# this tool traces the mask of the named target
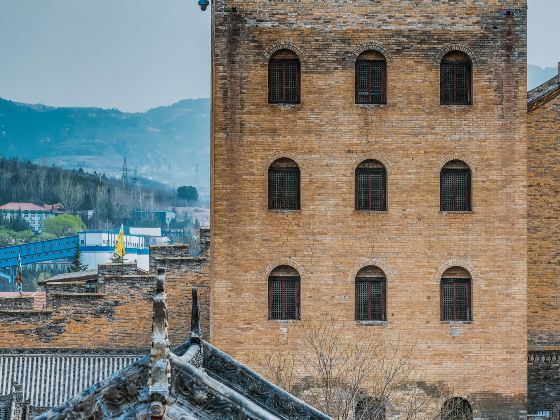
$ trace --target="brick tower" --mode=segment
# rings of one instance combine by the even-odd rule
[[[443,383],[471,406],[474,417],[509,419],[522,417],[526,411],[527,363],[526,34],[526,0],[457,0],[255,1],[215,0],[212,12],[212,201],[211,210],[212,240],[211,273],[213,277],[211,339],[219,347],[250,365],[255,352],[263,354],[278,346],[299,347],[302,322],[335,314],[348,323],[347,336],[366,332],[380,341],[398,340],[415,345],[414,362],[425,370],[427,384]]]

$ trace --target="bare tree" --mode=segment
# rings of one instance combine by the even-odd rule
[[[346,420],[378,420],[385,419],[386,410],[391,409],[402,420],[450,419],[465,420],[473,417],[461,417],[456,415],[462,407],[452,396],[452,392],[442,384],[426,385],[413,362],[414,346],[403,344],[398,340],[380,342],[367,328],[354,330],[351,337],[347,334],[349,324],[334,317],[328,317],[320,321],[302,321],[301,326],[302,337],[297,350],[289,349],[281,345],[265,355],[256,354],[254,358],[260,371],[272,381],[335,419]]]
[[[77,210],[82,203],[84,198],[84,193],[83,189],[81,185],[74,182],[69,177],[61,175],[59,184],[58,185],[58,194],[64,204],[65,208],[73,212]]]

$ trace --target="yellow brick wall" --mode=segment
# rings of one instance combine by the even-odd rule
[[[522,1],[431,1],[239,2],[222,0],[215,3],[213,12],[212,239],[212,341],[220,348],[250,365],[254,352],[264,352],[282,342],[299,346],[300,323],[267,320],[267,275],[276,265],[289,264],[300,272],[302,320],[316,319],[333,312],[350,321],[354,316],[354,275],[364,265],[376,264],[387,273],[387,324],[372,326],[354,324],[347,335],[364,328],[378,340],[396,339],[417,345],[416,363],[426,369],[429,382],[442,381],[478,406],[476,415],[492,418],[515,418],[525,408],[527,343],[526,276],[526,4]],[[444,50],[461,48],[470,53],[474,62],[474,105],[467,107],[448,107],[439,105],[439,60]],[[375,45],[387,55],[388,105],[368,107],[354,105],[354,65],[356,54],[368,45]],[[270,52],[282,46],[292,48],[301,58],[301,105],[287,107],[267,104],[267,63]],[[473,276],[473,323],[454,326],[440,321],[439,280],[445,268],[455,265],[466,267]],[[301,168],[301,212],[273,212],[267,210],[267,168],[278,157],[291,157]],[[388,212],[364,213],[354,211],[354,168],[367,158],[379,159],[388,169]],[[451,159],[463,159],[472,169],[473,211],[467,214],[442,214],[439,210],[439,171]],[[451,336],[455,326],[460,336]]]
[[[549,101],[530,111],[528,115],[528,291],[528,330],[529,348],[535,350],[560,349],[560,252],[560,182],[560,111],[560,94]]]

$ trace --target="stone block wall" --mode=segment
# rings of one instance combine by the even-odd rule
[[[387,276],[387,322],[370,325],[354,324],[347,335],[364,330],[380,341],[400,340],[418,347],[415,362],[424,369],[428,382],[442,382],[476,406],[475,417],[512,419],[525,414],[527,387],[526,92],[526,1],[407,1],[401,0],[288,2],[277,0],[266,2],[219,0],[213,4],[212,190],[211,203],[212,343],[250,365],[254,352],[267,352],[285,342],[289,349],[301,345],[301,322],[268,321],[268,275],[277,265],[291,265],[301,276],[301,321],[323,318],[327,313],[354,322],[355,273],[367,264],[380,267]],[[473,61],[473,106],[441,106],[439,95],[439,66],[442,55],[451,50],[465,51]],[[440,321],[439,284],[443,271],[452,266],[466,267],[472,277],[473,322],[454,325]],[[294,106],[267,103],[268,61],[272,53],[285,47],[297,53],[301,63],[301,103]],[[269,165],[280,156],[294,160],[301,170],[301,210],[290,212],[267,210],[267,173]],[[381,52],[387,60],[387,104],[380,106],[356,105],[354,69],[357,55],[368,48]],[[441,167],[453,158],[463,160],[472,168],[472,213],[443,213],[439,211],[439,179]],[[365,159],[377,159],[388,169],[387,212],[359,212],[354,205],[354,170]]]

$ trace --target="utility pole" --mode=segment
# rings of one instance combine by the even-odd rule
[[[124,189],[128,184],[128,171],[129,171],[127,167],[126,157],[124,157],[124,159],[122,169],[122,183]]]

